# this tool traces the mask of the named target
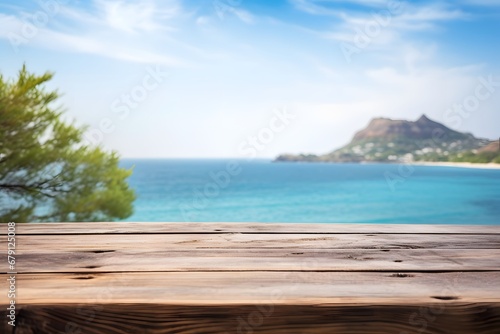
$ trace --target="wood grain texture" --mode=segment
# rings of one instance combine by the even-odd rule
[[[322,334],[349,333],[392,334],[418,333],[461,334],[497,334],[500,327],[500,309],[498,304],[479,303],[474,305],[458,303],[453,303],[445,306],[433,304],[411,305],[281,305],[260,307],[253,305],[223,306],[186,306],[127,304],[85,305],[78,304],[64,305],[34,305],[23,307],[19,314],[15,334],[33,334],[37,333],[66,334],[127,334],[150,333],[165,334],[182,333],[186,334],[203,333],[231,334],[272,333],[292,334],[299,333]],[[10,328],[5,334],[15,333]]]
[[[96,252],[136,250],[167,251],[196,249],[200,250],[257,249],[297,249],[298,251],[312,249],[448,249],[500,249],[500,235],[473,235],[453,234],[443,235],[431,234],[427,235],[415,234],[362,234],[323,234],[319,235],[297,234],[276,235],[272,234],[250,234],[230,233],[213,235],[201,234],[182,234],[178,235],[164,234],[139,235],[135,234],[118,235],[114,234],[96,235],[51,235],[50,237],[41,235],[21,235],[17,237],[17,248],[21,255],[27,252],[38,252],[55,253],[63,251],[77,251]],[[6,238],[1,238],[0,247],[6,247]]]
[[[198,271],[357,271],[410,271],[425,272],[448,271],[497,271],[500,267],[500,249],[352,249],[301,249],[291,248],[253,249],[198,249],[176,250],[138,250],[132,249],[100,252],[100,250],[46,252],[24,249],[17,254],[18,265],[16,270],[20,273],[67,272],[97,272]]]
[[[462,225],[396,224],[346,224],[318,223],[314,224],[286,223],[190,223],[186,222],[168,223],[148,223],[97,222],[93,223],[33,223],[17,224],[17,234],[40,234],[44,235],[65,234],[146,234],[169,233],[175,234],[182,233],[194,234],[209,233],[217,234],[224,233],[264,233],[277,234],[298,233],[305,234],[309,233],[318,234],[329,233],[370,234],[374,233],[411,234],[428,234],[432,233],[443,234],[500,234],[500,225]]]
[[[442,302],[456,301],[473,303],[480,302],[500,302],[500,272],[447,272],[443,273],[357,272],[318,272],[314,271],[284,272],[253,271],[249,272],[150,272],[27,274],[18,275],[19,290],[18,299],[19,304],[76,303],[101,304],[112,303],[149,303],[210,305],[231,304],[257,304],[261,303],[286,304],[325,304],[348,303],[395,304]]]
[[[2,320],[1,333],[31,334],[58,333],[74,334],[95,333],[384,333],[500,333],[500,226],[316,224],[175,223],[54,223],[50,224],[17,224],[16,254],[17,324],[15,331]],[[6,319],[7,294],[0,292],[0,318]],[[1,266],[0,291],[7,291],[6,268]],[[0,247],[6,250],[6,241],[4,233],[0,239]]]

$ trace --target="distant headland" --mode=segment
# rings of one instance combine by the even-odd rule
[[[418,120],[414,121],[379,118],[372,119],[366,128],[356,133],[350,143],[338,149],[324,155],[304,154],[281,154],[274,160],[277,162],[392,162],[441,162],[500,163],[500,141],[492,141],[487,139],[477,138],[472,134],[459,132],[451,129],[422,115]]]

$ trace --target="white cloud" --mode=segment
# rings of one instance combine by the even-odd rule
[[[239,19],[245,23],[250,24],[254,22],[254,16],[249,12],[245,10],[241,9],[234,8],[232,11]]]
[[[210,17],[206,16],[201,16],[196,19],[196,23],[197,25],[202,26],[208,25],[211,21]]]
[[[440,28],[446,22],[470,18],[468,14],[449,5],[438,3],[429,4],[418,6],[407,3],[396,10],[385,3],[382,9],[372,9],[343,13],[334,19],[338,22],[330,24],[331,28],[322,31],[318,30],[312,31],[316,36],[336,42],[340,54],[349,65],[361,58],[372,61],[388,61],[411,68],[414,56],[421,57],[421,47],[428,48],[433,51],[425,56],[430,60],[435,54],[436,46],[429,42],[425,42],[421,40],[417,43],[413,38],[415,32],[426,31],[432,31]],[[403,48],[407,48],[413,44],[419,44],[417,49],[410,50],[402,58],[400,54]],[[370,58],[362,56],[367,52],[371,53]],[[365,62],[357,62],[362,65]],[[373,5],[376,3],[369,2]]]
[[[410,6],[409,5],[407,9],[403,9],[403,14],[397,17],[402,21],[413,22],[445,21],[449,20],[462,19],[468,17],[468,15],[459,9],[449,7],[445,5],[435,4],[428,5],[419,7]]]
[[[436,27],[437,22],[443,21],[447,21],[465,18],[467,15],[459,10],[436,5],[429,5],[421,7],[416,7],[409,5],[402,8],[401,13],[392,13],[387,10],[380,12],[374,12],[370,14],[352,14],[345,17],[344,23],[340,28],[344,33],[358,29],[366,30],[369,25],[379,25],[381,32],[390,33],[394,36],[402,36],[407,31],[428,30]],[[393,42],[391,38],[388,42]]]
[[[341,42],[349,42],[353,43],[355,38],[361,34],[370,35],[365,31],[375,26],[378,30],[370,40],[371,46],[392,45],[407,32],[414,31],[435,29],[439,22],[463,19],[470,17],[465,12],[448,4],[439,2],[417,5],[403,1],[399,2],[400,6],[392,6],[390,1],[366,0],[343,1],[339,0],[289,0],[297,9],[312,15],[320,15],[333,16],[337,22],[332,22],[333,27],[327,31],[316,31],[316,35]],[[340,10],[330,4],[344,3],[348,2],[361,5],[361,9]]]
[[[176,0],[163,1],[160,6],[156,1],[146,1],[138,2],[115,0],[95,0],[94,4],[103,21],[112,28],[132,33],[143,32],[149,32],[164,29],[168,20],[178,16],[181,12],[180,4]]]
[[[310,14],[317,15],[335,16],[339,16],[343,14],[343,12],[325,7],[316,3],[319,1],[309,0],[289,0],[293,6],[299,10]]]
[[[139,4],[123,1],[115,1],[95,0],[95,7],[79,8],[61,5],[56,12],[50,14],[48,22],[42,25],[33,25],[28,18],[33,14],[20,11],[16,14],[6,15],[0,13],[0,24],[2,28],[0,36],[17,45],[14,49],[30,45],[69,52],[77,52],[98,55],[109,58],[138,63],[151,63],[169,66],[185,66],[188,62],[170,54],[152,43],[146,43],[141,40],[142,34],[147,34],[149,38],[164,41],[169,38],[163,31],[174,30],[168,26],[174,18],[182,13],[177,0],[171,0],[164,2],[159,5],[153,1],[147,1]],[[172,44],[177,43],[170,37]],[[42,8],[37,11],[43,13]],[[189,48],[185,45],[184,50]]]
[[[19,41],[23,41],[27,44],[33,44],[58,50],[99,55],[110,58],[127,61],[141,63],[149,63],[160,64],[168,66],[176,66],[187,65],[184,61],[165,55],[149,51],[132,48],[115,43],[111,41],[92,37],[88,37],[81,35],[74,35],[60,32],[44,28],[38,28],[37,34],[30,39],[23,37],[22,30],[25,23],[16,17],[0,14],[0,25],[5,28],[0,32],[0,38],[4,38],[11,41],[15,38]],[[21,48],[23,44],[17,46]]]

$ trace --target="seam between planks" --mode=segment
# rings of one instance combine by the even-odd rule
[[[264,235],[472,235],[470,236],[477,235],[500,235],[500,233],[492,232],[494,233],[467,233],[445,232],[388,232],[231,232],[226,232],[111,232],[67,233],[25,233],[19,232],[15,234],[18,236],[47,236],[70,235],[80,236],[83,235],[155,235],[194,235],[201,234],[214,235],[237,234]]]
[[[365,270],[361,269],[353,270],[287,270],[279,269],[275,270],[271,269],[267,270],[259,269],[252,270],[243,269],[231,270],[227,269],[201,270],[150,270],[138,271],[134,270],[120,271],[80,271],[76,272],[72,271],[49,272],[51,271],[37,272],[17,272],[18,275],[71,275],[111,274],[120,273],[193,273],[216,272],[294,272],[327,273],[391,273],[395,274],[402,273],[428,274],[457,273],[492,273],[496,272],[500,273],[500,268],[498,269],[475,269],[469,270],[465,269],[435,270],[413,270],[409,269],[395,270],[383,270],[370,269]],[[7,272],[0,272],[3,274]]]

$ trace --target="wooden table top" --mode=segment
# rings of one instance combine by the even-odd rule
[[[0,331],[7,333],[336,333],[500,333],[500,226],[334,224],[178,223],[33,223],[16,225],[16,330],[4,320]],[[0,316],[7,320],[7,279],[1,279]],[[7,229],[3,227],[1,243],[4,254],[7,247]],[[2,267],[2,277],[11,277],[6,260]]]

